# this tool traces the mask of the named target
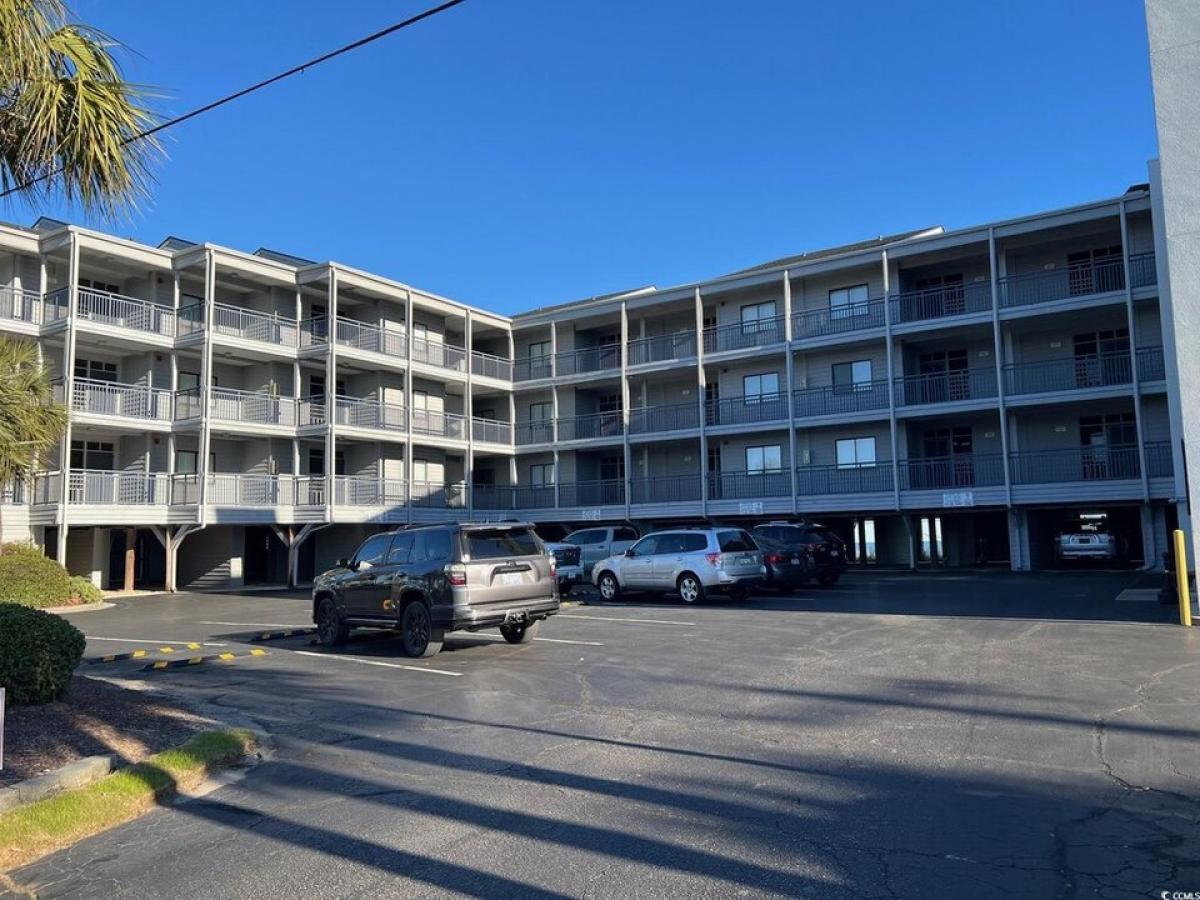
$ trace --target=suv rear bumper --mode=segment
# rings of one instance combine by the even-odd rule
[[[707,592],[714,593],[723,593],[740,590],[752,590],[762,585],[765,580],[764,574],[742,575],[730,575],[721,572],[716,579],[704,585]]]
[[[558,612],[560,608],[560,600],[556,597],[549,597],[488,606],[483,608],[464,606],[451,609],[448,616],[435,617],[435,626],[447,630],[471,630],[498,626],[510,621],[517,620],[530,621],[543,619]]]

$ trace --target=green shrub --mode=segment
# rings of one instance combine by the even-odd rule
[[[70,604],[74,597],[89,602],[102,596],[86,579],[71,577],[61,565],[32,544],[5,544],[0,550],[0,601],[38,608]],[[82,587],[85,581],[89,587]]]
[[[91,603],[103,600],[104,596],[103,591],[95,586],[90,579],[80,576],[70,576],[70,586],[72,599],[77,599],[85,603]]]
[[[17,704],[45,703],[63,696],[67,689],[73,672],[81,660],[86,640],[81,632],[62,617],[16,604],[0,603],[0,685],[6,688],[10,702]]]

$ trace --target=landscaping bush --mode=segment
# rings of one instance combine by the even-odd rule
[[[0,553],[0,601],[37,608],[66,605],[74,601],[90,602],[102,599],[102,594],[86,578],[69,576],[64,568],[33,544],[4,544]]]
[[[7,690],[9,701],[15,704],[46,703],[63,696],[67,689],[73,672],[81,660],[86,640],[79,630],[60,616],[10,603],[2,603],[0,607],[0,684]]]
[[[82,576],[70,576],[71,599],[76,599],[85,603],[91,603],[103,600],[104,596],[103,591],[95,586],[89,579]]]

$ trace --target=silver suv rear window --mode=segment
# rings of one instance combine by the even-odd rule
[[[759,549],[752,539],[745,531],[735,530],[720,531],[717,535],[720,548],[722,552],[753,551]]]
[[[467,531],[464,535],[466,541],[469,558],[473,560],[539,555],[542,551],[535,536],[530,529],[487,529]]]

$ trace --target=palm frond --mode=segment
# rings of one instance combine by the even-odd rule
[[[38,359],[36,346],[30,342],[0,336],[0,486],[24,477],[42,466],[46,454],[60,440],[67,423],[67,410],[54,400],[49,371]]]

